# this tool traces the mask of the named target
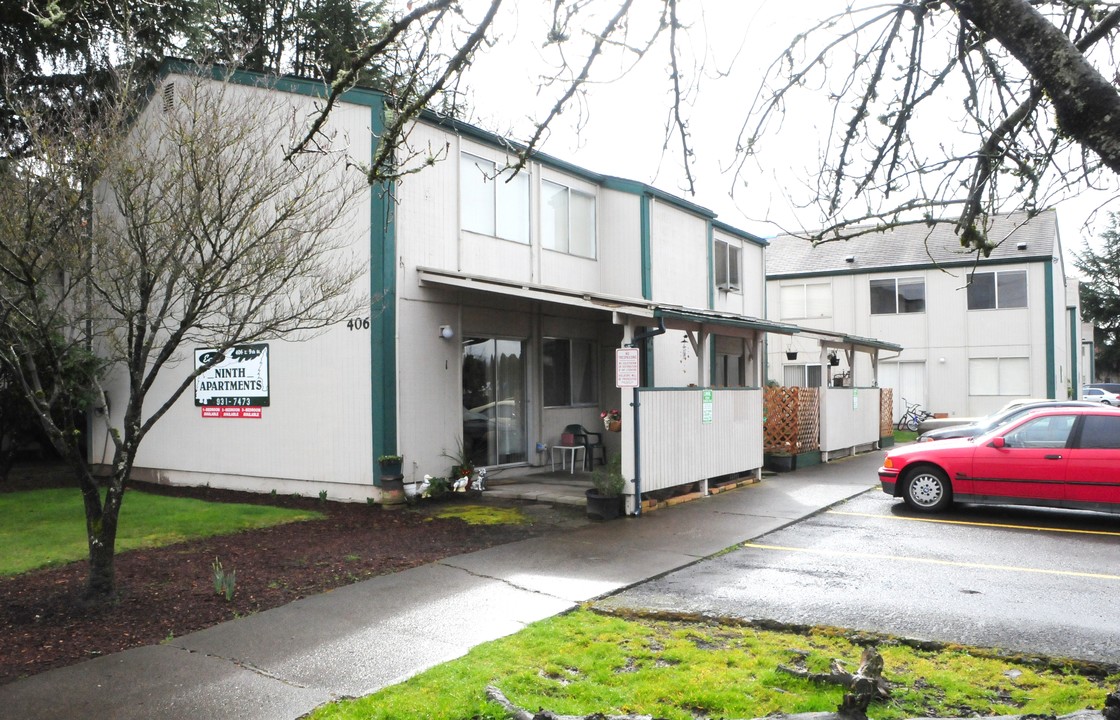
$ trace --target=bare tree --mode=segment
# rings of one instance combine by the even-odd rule
[[[1041,210],[1062,194],[1111,182],[1120,170],[1120,97],[1115,82],[1118,67],[1110,46],[1120,24],[1120,10],[1115,3],[1075,0],[906,0],[891,3],[853,2],[797,37],[772,68],[739,138],[743,161],[760,148],[789,110],[809,93],[826,99],[832,111],[831,130],[821,160],[821,172],[807,184],[824,229],[808,235],[815,240],[832,239],[897,224],[936,222],[950,215],[964,246],[986,255],[999,239],[986,236],[986,215],[1016,209]],[[739,180],[745,179],[745,164],[739,164]]]
[[[0,226],[0,263],[4,343],[0,360],[13,370],[55,448],[73,463],[84,500],[89,551],[89,596],[105,600],[114,592],[114,550],[119,511],[138,449],[148,432],[207,368],[180,362],[193,346],[212,347],[221,354],[236,346],[275,338],[306,339],[368,303],[358,281],[366,271],[345,247],[346,225],[354,219],[352,200],[367,189],[360,173],[353,172],[340,140],[319,132],[315,150],[286,160],[285,151],[304,130],[304,116],[286,94],[232,85],[203,70],[194,77],[177,76],[147,108],[126,101],[100,113],[102,123],[75,122],[78,142],[66,150],[58,128],[38,128],[35,157],[4,176],[3,197],[19,197],[23,212]],[[91,407],[112,440],[112,458],[96,473],[83,456],[78,418]],[[108,372],[126,377],[125,402],[106,413],[101,383]],[[82,367],[81,382],[60,383],[68,366]],[[169,392],[156,393],[159,377],[172,379]]]

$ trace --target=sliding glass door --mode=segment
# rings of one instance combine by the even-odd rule
[[[524,342],[517,340],[472,337],[463,339],[462,373],[463,401],[463,433],[464,447],[477,467],[525,462],[527,458],[525,416]]]

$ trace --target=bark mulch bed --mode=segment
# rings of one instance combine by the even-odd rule
[[[130,488],[219,501],[245,502],[318,510],[326,519],[289,524],[153,549],[124,552],[115,558],[119,600],[111,607],[89,607],[81,601],[88,567],[85,561],[0,579],[0,684],[124,649],[152,644],[378,575],[399,571],[467,552],[553,532],[576,523],[569,510],[534,512],[528,525],[470,525],[458,519],[435,518],[431,513],[455,503],[477,503],[480,497],[460,495],[407,508],[387,509],[374,505],[194,488],[173,488],[136,483]],[[227,571],[236,570],[236,593],[231,603],[214,593],[212,566],[216,557]],[[43,472],[20,473],[17,469],[0,491],[44,486]]]

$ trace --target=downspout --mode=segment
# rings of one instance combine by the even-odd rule
[[[1056,391],[1055,322],[1055,297],[1053,261],[1047,261],[1044,266],[1045,316],[1045,357],[1046,379],[1046,398],[1051,399],[1057,399]]]
[[[639,388],[632,388],[633,399],[631,404],[634,410],[634,454],[635,516],[641,516],[641,467],[640,408]],[[664,334],[666,330],[663,317],[658,317],[658,328],[640,333],[632,337],[628,347],[639,348],[639,343],[658,335]]]

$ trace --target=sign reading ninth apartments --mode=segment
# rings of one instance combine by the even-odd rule
[[[241,418],[260,419],[262,407],[270,406],[269,389],[269,361],[268,344],[252,344],[231,348],[222,356],[212,349],[195,349],[195,370],[211,365],[195,379],[195,405],[202,407],[202,418]]]

